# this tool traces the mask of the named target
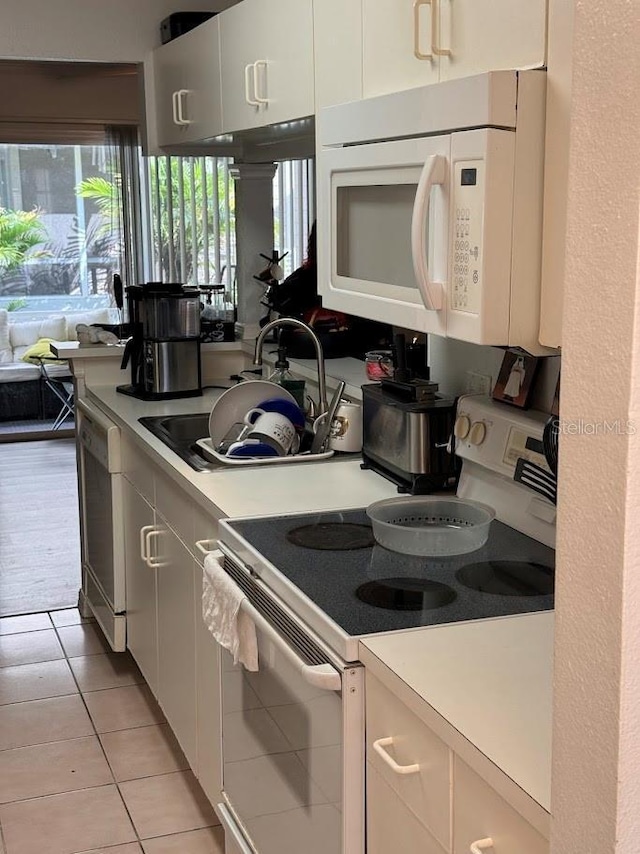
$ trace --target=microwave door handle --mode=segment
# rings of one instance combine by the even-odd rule
[[[425,225],[429,218],[431,191],[433,186],[443,184],[446,177],[446,158],[441,155],[431,155],[426,160],[419,180],[413,209],[411,235],[412,253],[414,272],[421,297],[426,309],[432,311],[442,310],[444,302],[444,285],[431,280],[429,273],[427,255],[428,250]]]

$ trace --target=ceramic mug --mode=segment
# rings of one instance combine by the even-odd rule
[[[285,456],[290,453],[295,453],[298,445],[298,439],[296,430],[290,419],[278,412],[269,412],[259,408],[253,408],[247,412],[244,418],[244,423],[252,428],[246,438],[252,440],[257,439],[276,450],[279,456]]]
[[[331,425],[329,436],[329,447],[336,451],[353,453],[362,451],[362,436],[363,424],[362,407],[360,403],[341,400]]]

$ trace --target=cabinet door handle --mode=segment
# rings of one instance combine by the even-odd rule
[[[144,563],[148,564],[148,551],[147,553],[148,543],[146,537],[149,532],[153,531],[155,525],[149,525],[143,526],[140,530],[140,556]]]
[[[245,100],[249,105],[258,107],[260,104],[256,98],[251,96],[251,87],[252,81],[254,86],[254,96],[255,94],[255,63],[251,63],[245,66]]]
[[[177,107],[178,123],[181,125],[189,125],[193,123],[193,121],[184,117],[183,106],[183,97],[189,94],[190,90],[182,89],[177,92]]]
[[[165,566],[165,562],[157,557],[151,557],[151,541],[161,535],[162,531],[154,526],[151,526],[151,530],[148,530],[145,535],[145,549],[147,557],[146,562],[148,567],[153,569]]]
[[[470,854],[481,854],[481,852],[489,848],[493,848],[493,842],[492,838],[488,837],[471,843],[470,848]]]
[[[451,56],[452,53],[450,49],[444,49],[439,46],[440,25],[439,4],[439,0],[432,0],[432,51],[437,56]]]
[[[179,95],[179,91],[174,91],[172,94],[172,110],[173,120],[174,124],[179,125],[180,123],[178,116],[178,108],[177,103]]]
[[[266,82],[266,77],[268,64],[266,60],[257,60],[253,65],[254,93],[256,101],[261,105],[268,105],[270,100],[266,97],[262,97],[259,93],[260,90],[258,69],[263,66],[264,70],[264,78]]]
[[[414,0],[414,56],[420,60],[433,60],[433,53],[423,53],[420,48],[420,9],[424,6],[429,6],[431,10],[431,29],[432,27],[431,42],[433,46],[433,29],[434,11],[435,0]]]
[[[399,765],[389,754],[384,748],[393,744],[393,737],[384,737],[373,742],[373,747],[375,751],[392,770],[397,774],[402,775],[413,774],[419,772],[420,768],[419,764],[403,765]]]
[[[428,249],[425,232],[425,225],[428,220],[432,186],[444,184],[446,180],[446,158],[440,155],[431,155],[426,159],[418,185],[413,209],[411,239],[414,272],[422,300],[426,309],[431,311],[443,309],[444,300],[444,284],[431,281],[428,267],[427,254]]]

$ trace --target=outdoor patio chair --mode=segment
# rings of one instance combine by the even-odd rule
[[[60,429],[69,415],[73,415],[74,409],[74,390],[73,381],[71,375],[67,376],[51,376],[47,370],[47,362],[59,364],[59,361],[54,358],[42,357],[38,359],[41,375],[41,380],[48,389],[54,394],[61,404],[61,407],[56,417],[52,428],[54,431]]]

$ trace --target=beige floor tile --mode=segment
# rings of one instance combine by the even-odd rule
[[[54,629],[39,631],[31,631],[23,633],[0,636],[0,667],[41,662],[61,659],[65,656]]]
[[[189,766],[168,724],[143,727],[102,734],[100,738],[109,763],[117,782],[170,773],[174,771],[187,770]]]
[[[69,608],[50,612],[51,621],[55,627],[74,625],[84,623],[92,622],[94,618],[83,618],[77,608]]]
[[[41,630],[51,629],[52,625],[48,615],[45,613],[21,616],[0,618],[0,635],[11,634]]]
[[[0,750],[4,750],[44,743],[93,735],[93,726],[79,694],[0,706]]]
[[[0,803],[4,803],[105,785],[114,781],[96,736],[87,737],[7,750],[0,752]]]
[[[98,733],[110,732],[155,724],[164,723],[165,719],[148,686],[143,684],[85,693],[84,699],[95,727]]]
[[[140,838],[144,839],[183,832],[214,825],[219,823],[211,806],[192,773],[188,771],[120,783],[120,790],[132,820]]]
[[[136,841],[135,833],[115,785],[89,789],[9,804],[0,807],[0,821],[8,854],[74,854],[79,851],[89,851],[115,845]]]
[[[209,828],[147,840],[143,842],[144,854],[224,854],[224,833],[221,826]]]
[[[80,854],[143,854],[143,850],[137,842],[122,845],[112,846],[105,848],[96,849],[86,852],[80,852]]]
[[[77,687],[66,661],[60,660],[0,668],[0,705],[77,693]]]
[[[70,658],[69,662],[81,691],[87,692],[119,687],[126,685],[139,684],[145,681],[129,653],[110,653],[106,654]]]
[[[57,633],[65,653],[69,657],[85,656],[109,652],[109,645],[100,629],[96,623],[86,623],[70,626],[58,627]]]

